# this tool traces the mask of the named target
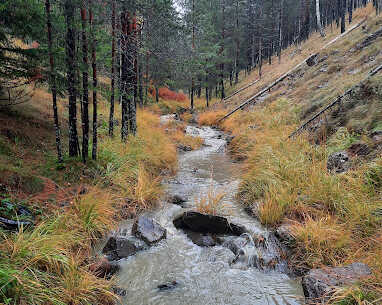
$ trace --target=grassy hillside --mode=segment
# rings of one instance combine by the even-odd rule
[[[160,123],[158,106],[143,108],[138,110],[138,136],[129,138],[126,145],[120,141],[118,124],[121,115],[118,109],[115,115],[117,119],[114,138],[108,138],[108,102],[102,99],[99,106],[99,152],[97,161],[90,161],[85,165],[78,159],[65,157],[64,164],[56,164],[55,140],[50,95],[45,88],[37,88],[28,103],[1,109],[0,114],[0,216],[17,220],[16,208],[21,206],[32,212],[24,220],[33,220],[34,226],[15,232],[0,229],[0,299],[7,304],[110,304],[117,298],[112,292],[114,282],[99,278],[90,270],[93,263],[99,260],[93,256],[92,248],[97,240],[115,227],[122,218],[134,217],[138,213],[158,205],[163,194],[161,182],[164,177],[174,174],[177,168],[176,146],[189,146],[196,149],[202,144],[200,139],[185,135],[183,123],[169,125]],[[67,130],[67,99],[61,98],[58,103],[62,130]],[[63,134],[64,151],[67,151],[67,134]],[[174,102],[161,99],[160,103],[173,106]]]
[[[330,302],[334,304],[380,304],[382,295],[382,183],[382,147],[381,138],[375,136],[382,126],[382,76],[378,74],[359,87],[336,108],[315,122],[308,131],[293,139],[288,139],[289,135],[304,121],[348,89],[363,80],[368,72],[382,63],[382,36],[365,48],[360,47],[367,37],[381,28],[382,19],[374,14],[370,6],[357,12],[356,22],[367,16],[365,24],[320,53],[317,62],[313,67],[303,66],[261,98],[256,105],[238,112],[220,124],[221,128],[235,135],[230,147],[233,157],[243,161],[243,175],[237,200],[250,208],[263,224],[273,228],[283,225],[288,226],[294,239],[291,263],[302,271],[325,266],[337,266],[359,261],[369,264],[373,271],[373,277],[351,287],[339,290]],[[273,64],[265,66],[262,80],[215,109],[200,114],[199,124],[213,124],[233,107],[256,93],[333,38],[335,34],[326,29],[328,36],[323,40],[318,34],[302,45],[300,55],[292,57],[296,50],[289,49],[284,54],[281,66],[275,59]],[[331,153],[346,150],[351,158],[351,168],[348,172],[335,175],[327,170],[328,157]],[[255,71],[250,76],[242,81],[232,92],[257,79]],[[367,153],[354,153],[352,144],[367,145]]]

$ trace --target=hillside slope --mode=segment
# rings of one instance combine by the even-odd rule
[[[269,92],[258,98],[256,104],[240,110],[221,123],[220,127],[235,136],[230,146],[233,157],[243,161],[243,175],[237,200],[247,206],[249,211],[264,224],[277,231],[282,228],[288,232],[288,244],[291,249],[290,263],[299,274],[306,275],[312,269],[317,268],[343,266],[356,262],[366,263],[372,270],[372,276],[354,282],[348,287],[337,287],[327,297],[326,301],[331,304],[380,304],[382,295],[382,155],[382,74],[376,74],[361,85],[357,86],[372,70],[382,64],[382,18],[374,15],[370,6],[358,12],[357,18],[367,17],[366,23],[321,52],[311,66],[305,64]],[[305,52],[298,60],[291,57],[295,50],[289,49],[285,54],[281,66],[276,62],[266,67],[263,79],[218,107],[199,115],[199,124],[213,124],[230,110],[258,92],[310,54],[317,52],[323,43],[317,35],[300,47]],[[309,118],[355,85],[354,90],[329,112],[325,113],[307,127],[305,132],[291,139],[287,137]],[[241,83],[232,92],[255,80],[255,71]]]

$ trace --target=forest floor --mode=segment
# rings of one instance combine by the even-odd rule
[[[382,64],[382,36],[378,37],[365,47],[364,42],[382,27],[382,16],[376,17],[370,6],[356,13],[354,24],[367,17],[366,23],[321,52],[314,66],[304,65],[292,73],[289,77],[258,99],[256,105],[245,107],[218,125],[217,120],[241,103],[277,79],[338,34],[338,29],[326,29],[328,36],[324,39],[317,34],[301,46],[301,54],[295,46],[284,51],[281,65],[275,57],[272,65],[264,64],[262,80],[225,102],[220,103],[199,115],[199,124],[216,125],[233,135],[234,139],[229,147],[233,157],[242,162],[243,173],[237,200],[250,208],[262,224],[274,229],[282,226],[288,230],[293,239],[291,263],[303,273],[310,269],[328,266],[341,266],[356,262],[364,262],[372,268],[373,276],[350,287],[338,289],[329,303],[334,304],[381,304],[382,297],[382,138],[382,76],[377,74],[358,87],[331,112],[327,113],[311,124],[306,132],[292,139],[287,138],[298,126],[351,87],[363,80],[371,70]],[[350,157],[349,170],[343,173],[335,174],[328,171],[328,158],[335,152],[343,152]],[[250,75],[229,91],[233,92],[252,82],[259,76],[254,70]]]

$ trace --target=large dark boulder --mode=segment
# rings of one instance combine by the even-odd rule
[[[129,257],[134,255],[140,251],[148,249],[148,247],[145,242],[132,236],[128,237],[120,236],[111,236],[102,251],[108,258],[111,261],[117,260]]]
[[[132,229],[132,234],[145,242],[149,245],[153,245],[166,238],[167,234],[166,229],[161,226],[161,225],[151,218],[144,216],[140,216],[135,222]]]
[[[332,154],[328,157],[327,166],[328,171],[332,173],[343,173],[347,171],[348,171],[351,166],[351,160],[347,152],[345,151],[340,151],[342,152],[337,152]]]
[[[338,287],[350,285],[362,279],[371,275],[371,271],[369,267],[362,263],[353,263],[353,264],[343,267],[319,269],[314,269],[302,278],[302,284],[305,296],[309,302],[316,304],[325,303],[334,291],[335,288]]]
[[[242,226],[230,223],[226,218],[219,216],[204,214],[197,212],[189,211],[177,218],[173,222],[177,229],[189,230],[195,232],[203,233],[220,234],[232,235],[239,236],[246,232],[246,229]]]

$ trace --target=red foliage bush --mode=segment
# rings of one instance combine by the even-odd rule
[[[186,100],[187,98],[187,96],[185,94],[172,91],[169,88],[165,87],[161,87],[163,88],[159,88],[159,97],[166,100],[176,101],[181,102]],[[152,96],[155,96],[155,89],[151,88],[150,89],[149,91]]]

